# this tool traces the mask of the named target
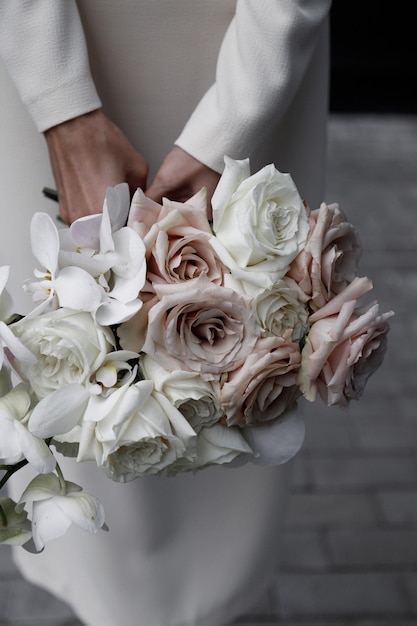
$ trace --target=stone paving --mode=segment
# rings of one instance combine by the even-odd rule
[[[307,430],[305,445],[294,462],[294,477],[285,533],[282,563],[275,590],[247,615],[236,622],[235,626],[259,626],[263,624],[289,626],[417,626],[417,332],[417,117],[337,116],[330,117],[327,202],[338,201],[360,233],[364,249],[360,274],[372,276],[375,294],[383,310],[395,309],[396,315],[392,320],[388,352],[383,366],[369,382],[364,397],[346,412],[303,404]],[[8,547],[0,547],[0,626],[82,626],[67,606],[23,580],[12,563]]]

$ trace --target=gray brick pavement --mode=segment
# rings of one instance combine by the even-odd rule
[[[392,308],[397,312],[391,323],[388,354],[380,371],[370,380],[364,397],[346,412],[305,404],[302,408],[306,420],[307,434],[303,449],[294,462],[293,491],[285,530],[281,572],[277,574],[275,596],[264,597],[251,613],[237,621],[235,626],[260,626],[265,623],[286,626],[417,626],[417,350],[417,117],[335,116],[330,119],[327,200],[340,202],[351,221],[358,227],[364,248],[360,274],[369,274],[374,282],[374,293],[384,310]],[[3,546],[0,550],[0,626],[82,626],[65,605],[22,580],[11,562],[9,550]]]

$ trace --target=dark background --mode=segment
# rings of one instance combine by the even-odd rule
[[[389,2],[378,0],[333,0],[331,12],[331,60],[330,107],[331,112],[364,112],[417,114],[417,68],[416,41],[417,26],[413,14],[413,3],[408,0],[393,0]]]

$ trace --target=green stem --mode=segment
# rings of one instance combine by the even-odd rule
[[[8,522],[7,517],[2,506],[0,505],[0,517],[2,525],[6,528],[8,526]]]
[[[55,469],[60,482],[62,487],[66,486],[65,485],[65,479],[62,471],[59,464],[57,462],[56,465]]]
[[[28,462],[25,458],[21,461],[13,465],[4,465],[0,468],[7,471],[0,481],[0,491],[12,475],[23,467],[28,464]]]

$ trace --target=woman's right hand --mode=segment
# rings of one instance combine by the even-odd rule
[[[128,182],[132,196],[138,186],[145,190],[148,172],[148,166],[143,156],[136,151],[119,128],[108,119],[101,108],[62,123],[47,130],[44,134],[47,144],[50,160],[59,198],[59,209],[61,217],[65,223],[70,224],[79,217],[101,212],[107,187],[123,182]]]

